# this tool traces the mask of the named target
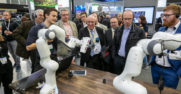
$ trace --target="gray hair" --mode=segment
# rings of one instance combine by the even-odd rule
[[[68,11],[68,12],[70,11],[66,8],[64,8],[60,10],[60,15],[62,12],[63,11]]]
[[[38,9],[34,12],[34,16],[35,14],[37,16],[39,13],[40,12],[44,13],[44,10],[40,9]]]

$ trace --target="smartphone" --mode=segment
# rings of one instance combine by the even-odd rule
[[[86,70],[70,70],[70,73],[71,71],[73,75],[82,76],[86,76]]]

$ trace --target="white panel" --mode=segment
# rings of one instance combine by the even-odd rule
[[[166,7],[167,0],[158,0],[158,4],[157,7]]]
[[[7,3],[7,0],[0,0],[0,3]]]
[[[69,7],[69,0],[60,0],[56,1],[58,2],[58,7],[61,8]]]

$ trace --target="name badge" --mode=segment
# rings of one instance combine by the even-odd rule
[[[0,60],[2,64],[6,64],[7,62],[7,58],[5,57],[1,57]]]
[[[53,49],[53,45],[48,45],[50,50]]]

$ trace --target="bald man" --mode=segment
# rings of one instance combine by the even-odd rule
[[[137,42],[141,39],[145,38],[145,35],[143,30],[133,23],[133,12],[130,10],[126,10],[123,14],[123,20],[124,24],[119,28],[115,30],[114,38],[112,48],[112,56],[114,59],[113,67],[114,71],[114,73],[118,74],[122,73],[122,72],[124,68],[126,59],[129,51],[131,47],[135,46]]]
[[[103,65],[104,67],[103,60],[100,58],[101,54],[101,49],[105,43],[105,38],[103,33],[103,29],[99,28],[100,27],[95,27],[96,23],[96,21],[95,17],[91,15],[92,16],[88,16],[86,20],[87,26],[87,27],[80,29],[80,31],[78,37],[80,39],[82,39],[84,37],[90,37],[91,39],[91,48],[88,48],[86,53],[84,55],[82,52],[81,57],[81,67],[82,65],[83,67],[85,62],[87,66],[88,67],[96,69],[103,70]]]

